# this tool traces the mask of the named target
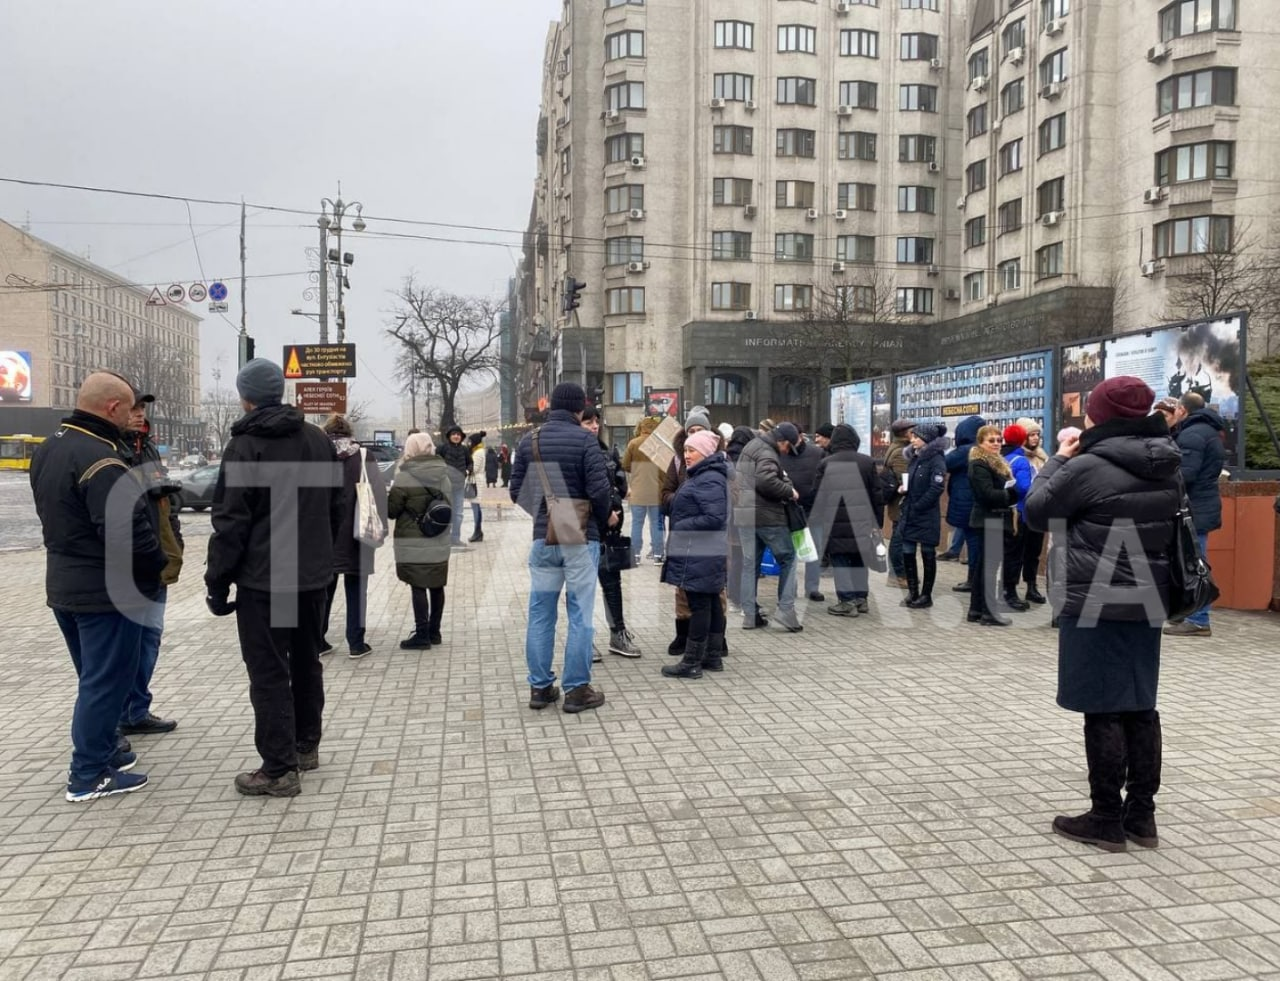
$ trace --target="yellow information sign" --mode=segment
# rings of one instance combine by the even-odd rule
[[[352,378],[356,376],[356,353],[354,344],[305,345],[285,345],[282,361],[285,379],[317,379]]]

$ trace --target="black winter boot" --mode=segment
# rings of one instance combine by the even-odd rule
[[[706,649],[700,665],[704,671],[719,672],[723,671],[723,657],[725,653],[725,634],[709,634]]]
[[[677,664],[664,666],[661,670],[665,676],[671,677],[697,679],[701,677],[703,672],[703,660],[707,650],[707,641],[698,642],[688,641],[685,646],[683,659]]]
[[[904,572],[907,583],[908,595],[900,602],[900,606],[907,607],[911,606],[919,599],[919,571],[916,557],[913,553],[903,555]]]
[[[1092,806],[1090,811],[1075,817],[1059,816],[1053,820],[1053,832],[1070,839],[1094,845],[1110,852],[1126,851],[1126,837],[1123,821],[1123,807],[1121,791],[1125,785],[1127,766],[1127,750],[1123,716],[1119,714],[1086,714],[1084,723],[1085,745]]]
[[[937,564],[937,554],[933,551],[926,551],[922,553],[923,573],[923,580],[919,596],[915,601],[908,604],[911,608],[918,609],[930,608],[932,604],[931,594],[936,580]]]
[[[1142,847],[1153,848],[1158,847],[1158,841],[1154,797],[1160,786],[1162,757],[1162,736],[1159,713],[1154,710],[1133,713],[1122,713],[1128,762],[1123,824],[1126,838]]]
[[[685,651],[689,629],[690,619],[675,619],[676,638],[669,644],[667,653],[671,656],[682,656]]]

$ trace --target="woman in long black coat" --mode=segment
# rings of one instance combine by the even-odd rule
[[[1113,851],[1125,851],[1127,839],[1145,847],[1157,847],[1154,795],[1160,787],[1162,736],[1156,709],[1162,625],[1169,604],[1170,555],[1176,532],[1176,515],[1182,499],[1178,451],[1161,416],[1148,416],[1155,393],[1137,377],[1122,376],[1104,381],[1088,397],[1083,435],[1065,439],[1034,480],[1024,508],[1031,527],[1044,532],[1066,523],[1062,565],[1064,604],[1059,618],[1058,705],[1084,714],[1084,735],[1092,808],[1080,816],[1055,818],[1052,829],[1060,835]]]
[[[941,519],[940,502],[946,480],[945,454],[947,449],[946,426],[935,423],[916,425],[911,431],[907,489],[900,516],[904,569],[908,584],[908,595],[900,604],[915,609],[932,607],[932,591],[936,578],[937,561],[936,550],[941,538]],[[919,578],[916,556],[917,549],[921,554],[923,581]]]
[[[986,425],[979,429],[976,442],[969,452],[969,480],[973,503],[969,521],[971,532],[968,545],[977,552],[970,560],[978,570],[972,581],[967,621],[990,626],[1008,626],[1012,622],[993,608],[1005,532],[1012,529],[1017,492],[1009,463],[1001,456],[1002,432],[998,426]]]
[[[837,602],[826,610],[830,615],[852,617],[868,612],[868,572],[863,551],[872,548],[872,533],[882,527],[884,518],[883,496],[874,461],[860,451],[860,437],[850,425],[841,424],[834,427],[828,447],[828,455],[818,464],[812,520],[824,528],[823,536],[834,574]]]

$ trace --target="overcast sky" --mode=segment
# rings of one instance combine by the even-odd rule
[[[347,301],[348,337],[360,356],[353,398],[375,400],[375,412],[398,412],[391,349],[382,330],[393,291],[407,273],[453,292],[501,297],[517,264],[533,186],[542,58],[548,26],[561,12],[560,0],[491,0],[483,4],[422,0],[272,0],[265,2],[138,0],[104,3],[87,0],[10,1],[0,17],[0,81],[8,94],[0,176],[309,209],[317,213],[322,196],[363,201],[369,227],[364,237],[344,234],[343,248],[356,254]],[[0,183],[0,216],[38,236],[138,282],[178,283],[222,279],[232,288],[230,322],[201,309],[204,386],[220,363],[225,381],[234,374],[239,317],[238,209],[193,204],[194,245],[184,204]],[[279,360],[284,343],[319,339],[315,320],[290,315],[291,308],[319,309],[305,298],[308,247],[319,244],[315,217],[251,211],[248,232],[248,325],[260,355]],[[509,230],[501,233],[379,222],[378,216]],[[376,239],[378,231],[502,244]]]

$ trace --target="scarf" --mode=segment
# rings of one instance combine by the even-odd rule
[[[980,444],[976,444],[970,449],[969,462],[979,461],[991,468],[1001,480],[1006,481],[1012,478],[1012,472],[1010,466],[1006,460],[998,454],[985,451]]]

